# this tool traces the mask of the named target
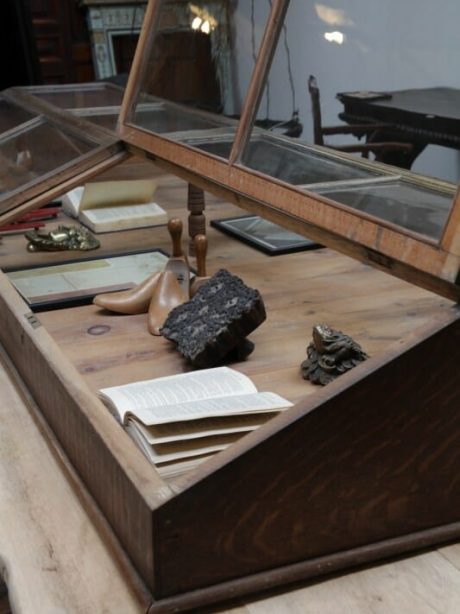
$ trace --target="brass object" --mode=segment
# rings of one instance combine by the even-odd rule
[[[356,342],[349,336],[324,324],[320,324],[313,327],[313,341],[307,346],[307,359],[302,362],[301,369],[303,378],[320,385],[325,385],[340,375],[351,369],[369,357]]]
[[[86,229],[82,227],[61,225],[49,232],[45,232],[38,230],[32,230],[25,233],[25,237],[29,242],[27,246],[28,252],[45,251],[83,250],[84,251],[96,249],[100,246],[100,242]]]

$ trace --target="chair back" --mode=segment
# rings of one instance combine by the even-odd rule
[[[322,130],[322,125],[320,101],[320,94],[316,79],[314,76],[310,75],[308,82],[308,89],[310,94],[312,110],[313,122],[314,143],[318,145],[324,145]]]

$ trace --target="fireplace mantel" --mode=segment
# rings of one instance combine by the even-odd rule
[[[120,36],[135,36],[139,34],[144,17],[147,4],[147,0],[81,0],[81,4],[87,7],[88,11],[87,19],[91,39],[94,67],[96,79],[104,79],[119,73],[114,52],[113,38]]]
[[[139,35],[147,6],[148,0],[80,0],[82,5],[86,6],[88,11],[88,26],[91,38],[94,67],[96,79],[106,79],[124,71],[117,66],[116,41],[117,37],[135,37]],[[234,94],[233,89],[233,80],[231,76],[231,60],[227,34],[222,39],[215,33],[211,33],[211,50],[216,63],[217,78],[221,88],[221,100],[226,113],[232,114]],[[165,0],[169,10],[164,12],[160,26],[160,30],[179,31],[189,28],[190,20],[189,0]],[[229,27],[226,13],[221,11],[223,0],[209,0],[206,5],[220,14],[224,25],[222,31],[227,32]]]

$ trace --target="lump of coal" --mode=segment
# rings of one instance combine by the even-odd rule
[[[191,300],[173,309],[168,316],[161,330],[161,334],[166,338],[176,343],[178,351],[194,366],[200,368],[209,368],[220,364],[226,360],[245,358],[252,350],[254,345],[244,338],[261,324],[266,318],[264,303],[259,292],[245,285],[241,279],[222,268],[203,285],[199,289]]]

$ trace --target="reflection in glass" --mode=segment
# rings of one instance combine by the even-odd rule
[[[101,84],[81,85],[69,85],[50,88],[27,88],[30,93],[60,108],[67,109],[79,109],[99,107],[119,106],[122,104],[124,89],[107,83],[99,83]]]
[[[243,215],[243,216],[211,221],[212,226],[270,255],[278,255],[311,249],[317,249],[321,246],[309,239],[258,216],[254,215]]]
[[[162,103],[138,106],[136,116],[136,123],[153,132],[160,133],[169,133],[182,132],[194,130],[208,130],[222,127],[222,123],[219,118],[210,114],[198,114],[181,107],[169,105]],[[228,130],[232,130],[229,126]]]
[[[56,171],[67,163],[75,160],[97,146],[96,145],[82,140],[57,128],[49,123],[38,120],[24,130],[17,130],[0,140],[0,195],[3,196],[7,193],[18,188],[26,188],[25,184],[52,171]]]
[[[366,116],[372,120],[385,119],[388,123],[409,125],[409,139],[415,135],[410,128],[420,131],[430,127],[429,114],[447,118],[452,117],[446,96],[446,88],[460,89],[460,78],[456,63],[458,40],[457,28],[460,4],[454,0],[448,0],[441,11],[433,0],[417,2],[382,2],[378,0],[336,0],[332,2],[307,2],[303,0],[290,0],[285,23],[270,73],[269,86],[261,102],[258,119],[288,119],[296,108],[303,127],[302,138],[313,144],[313,132],[311,108],[307,87],[308,75],[315,75],[320,86],[322,119],[323,125],[332,126],[343,123],[339,117],[344,111],[344,106],[335,96],[340,92],[366,92],[387,93],[417,90],[415,107],[421,114],[404,116],[405,111],[411,111],[403,103],[403,115],[385,111],[385,116],[371,113]],[[456,148],[440,146],[432,141],[415,160],[411,170],[457,183],[460,179],[460,166]],[[329,135],[326,141],[332,145],[352,144],[359,142],[351,135],[341,136]],[[350,107],[347,121],[361,123],[366,114]],[[453,127],[456,120],[438,131],[458,135],[458,127]],[[436,100],[426,100],[423,91],[435,88]],[[427,135],[419,132],[415,139],[420,146]],[[402,140],[399,131],[388,140]],[[458,109],[454,116],[458,119]]]
[[[348,188],[340,187],[318,191],[333,200],[383,220],[391,222],[401,227],[424,235],[433,239],[440,239],[452,205],[453,194],[445,194],[419,186],[399,181]]]
[[[240,116],[264,28],[270,9],[270,3],[245,0],[230,3],[225,0],[198,0],[194,2],[161,2],[159,25],[141,80],[140,92],[136,102],[133,123],[149,131],[166,134],[171,138],[185,140],[189,131],[214,131],[221,126],[225,132],[235,133],[236,119]],[[156,108],[151,105],[156,102],[162,102]]]
[[[276,133],[299,138],[304,137],[306,124],[311,123],[310,117],[306,112],[309,107],[307,84],[308,76],[306,64],[309,59],[307,48],[309,44],[305,32],[314,12],[314,4],[300,0],[291,0],[286,15],[262,94],[256,117],[256,125]]]
[[[335,181],[343,181],[365,179],[371,179],[382,176],[379,171],[354,165],[315,151],[298,143],[275,137],[268,134],[254,134],[245,155],[245,166],[294,185],[311,184]],[[216,142],[202,144],[200,148],[219,155],[222,148],[230,148],[230,143],[224,144]]]
[[[80,112],[71,111],[77,115],[83,117],[88,121],[100,127],[115,133],[117,126],[120,108],[118,106],[110,109],[99,110],[91,109],[91,112],[79,111]]]
[[[0,98],[0,134],[1,134],[15,128],[20,125],[34,118],[34,114],[24,109],[1,97]]]
[[[395,35],[387,31],[387,20],[382,21],[385,25],[379,36],[373,36],[372,53],[355,44],[360,37],[368,36],[366,23],[377,29],[382,16],[388,16],[391,11],[385,4],[367,0],[358,0],[354,3],[338,2],[334,7],[295,0],[291,0],[270,69],[249,142],[246,146],[241,159],[245,166],[294,185],[310,184],[309,190],[324,194],[329,199],[370,215],[434,239],[440,239],[451,208],[453,195],[425,188],[399,179],[395,167],[388,166],[387,173],[376,167],[375,172],[359,163],[357,156],[350,156],[350,162],[335,153],[314,155],[306,143],[313,143],[313,123],[307,83],[310,73],[318,76],[321,83],[321,96],[324,125],[340,125],[337,115],[342,109],[336,97],[337,92],[350,90],[390,90],[400,77],[397,73],[408,68],[380,56],[379,45],[387,46],[387,51],[391,51],[390,39]],[[302,128],[301,138],[291,138],[293,121],[298,121]],[[359,144],[359,140],[351,134],[343,138],[347,144]],[[370,63],[380,57],[380,68],[391,68],[391,74]],[[323,182],[337,183],[327,187],[310,185]],[[207,150],[218,148],[220,144],[204,145]],[[355,186],[340,184],[352,180]],[[263,133],[261,127],[270,128]],[[334,36],[324,34],[335,32]]]

